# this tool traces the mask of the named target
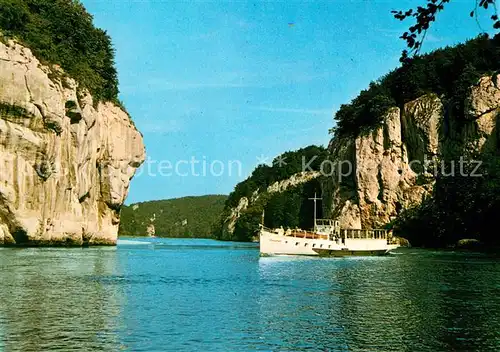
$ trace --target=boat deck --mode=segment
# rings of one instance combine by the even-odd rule
[[[338,229],[332,236],[343,239],[387,239],[390,237],[388,231],[384,229]],[[297,229],[293,230],[273,229],[268,228],[263,226],[262,228],[266,231],[290,237],[302,238],[315,239],[322,239],[327,240],[331,237],[327,234],[319,234],[312,231],[309,231]]]

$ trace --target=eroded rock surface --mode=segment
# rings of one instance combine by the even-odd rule
[[[35,245],[92,245],[101,244],[112,245],[116,243],[120,209],[127,195],[130,181],[146,157],[142,136],[136,129],[127,113],[112,103],[95,102],[88,92],[77,90],[77,82],[66,77],[59,68],[43,66],[27,48],[11,41],[7,44],[0,44],[0,244]]]
[[[353,139],[333,139],[330,143],[329,148],[332,158],[338,165],[343,164],[343,169],[337,166],[335,175],[324,178],[322,183],[325,214],[340,220],[341,226],[351,228],[375,228],[383,226],[392,220],[404,209],[420,204],[425,197],[431,196],[437,170],[441,165],[440,160],[452,151],[461,150],[464,157],[474,151],[479,153],[498,146],[496,127],[500,104],[500,91],[491,77],[483,77],[475,86],[471,87],[462,121],[446,115],[442,100],[434,94],[428,94],[406,104],[403,109],[393,108],[388,111],[381,125],[369,133]]]

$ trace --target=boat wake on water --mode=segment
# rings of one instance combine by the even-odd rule
[[[119,239],[117,240],[117,244],[118,246],[127,245],[146,245],[153,244],[153,242],[144,241],[140,241],[128,240]]]

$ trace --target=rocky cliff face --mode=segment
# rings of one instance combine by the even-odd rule
[[[430,196],[435,182],[436,170],[441,167],[440,160],[453,150],[461,149],[463,155],[475,151],[481,152],[488,148],[496,148],[498,140],[496,136],[497,117],[500,107],[500,90],[491,77],[483,77],[478,84],[470,89],[462,122],[446,113],[441,99],[435,95],[429,94],[406,104],[402,109],[396,107],[389,110],[385,116],[382,124],[370,132],[352,139],[333,139],[328,147],[335,162],[334,172],[322,180],[324,211],[333,218],[338,218],[344,227],[356,228],[379,227],[388,223],[404,209],[419,204],[425,197]]]
[[[0,42],[0,244],[37,245],[112,245],[116,243],[120,209],[127,195],[130,181],[145,158],[145,152],[142,137],[134,126],[126,112],[112,103],[95,102],[89,93],[77,91],[77,82],[66,77],[60,69],[43,65],[33,55],[29,49],[11,41],[6,44]]]

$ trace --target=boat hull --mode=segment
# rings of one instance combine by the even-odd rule
[[[321,250],[321,249],[316,251],[320,257],[334,257],[357,256],[379,256],[388,255],[391,249],[371,250],[351,250],[347,249],[341,250]]]

